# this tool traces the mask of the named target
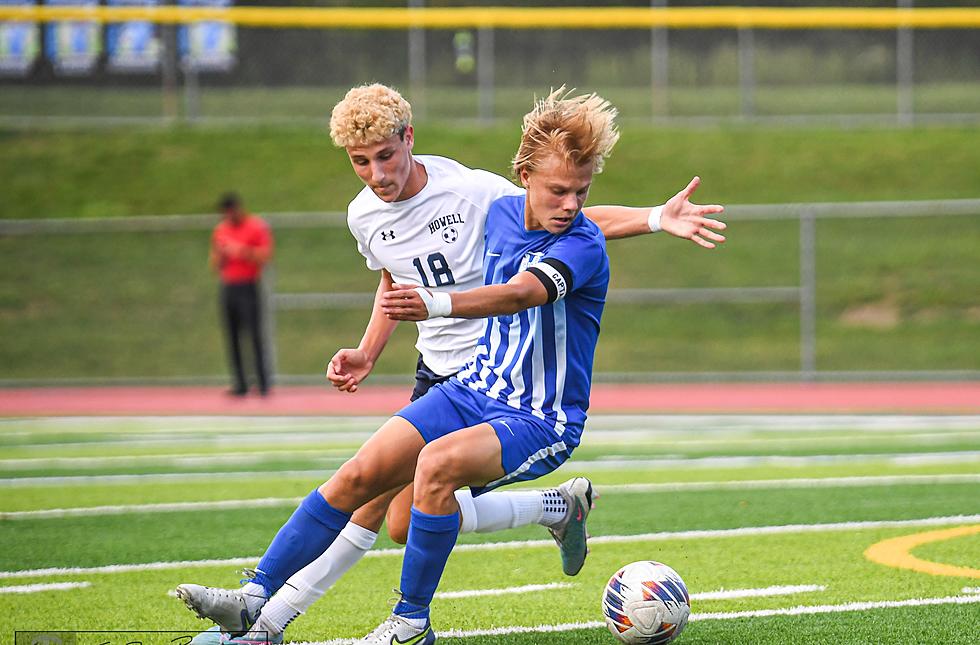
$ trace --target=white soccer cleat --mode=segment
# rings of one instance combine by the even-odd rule
[[[563,570],[566,575],[573,576],[580,572],[588,553],[586,520],[593,506],[593,489],[590,480],[584,477],[576,477],[560,485],[557,489],[564,499],[567,505],[565,517],[557,524],[548,529],[560,549]]]
[[[222,631],[235,635],[243,634],[249,629],[255,620],[256,616],[249,612],[245,599],[245,595],[241,589],[224,589],[192,584],[181,584],[176,589],[176,596],[183,601],[187,607],[197,614],[200,618],[210,620],[217,624]]]
[[[410,622],[398,615],[392,614],[372,632],[357,642],[357,645],[432,645],[437,641],[428,619],[422,628],[414,627]]]
[[[231,637],[226,640],[222,641],[222,645],[281,645],[284,639],[283,632],[279,630],[260,614],[252,626],[247,633],[241,636]]]

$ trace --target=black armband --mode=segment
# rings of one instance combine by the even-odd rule
[[[538,264],[528,267],[528,271],[537,277],[543,283],[548,295],[548,303],[554,302],[565,297],[572,289],[572,275],[568,266],[559,260],[551,258],[546,258]]]

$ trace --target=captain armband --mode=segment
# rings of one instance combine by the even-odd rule
[[[537,264],[530,266],[527,270],[538,278],[544,286],[548,295],[548,303],[554,302],[565,297],[572,289],[572,275],[568,266],[559,260],[551,258],[546,258]]]

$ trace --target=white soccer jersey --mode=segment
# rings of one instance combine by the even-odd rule
[[[373,270],[387,269],[396,283],[420,284],[434,291],[453,292],[483,286],[484,235],[486,216],[492,202],[499,197],[524,194],[524,190],[501,176],[483,170],[471,169],[448,158],[417,154],[414,159],[424,165],[428,180],[420,193],[406,200],[386,204],[366,186],[348,206],[348,225],[369,268]],[[419,322],[416,346],[428,367],[439,375],[449,375],[458,371],[471,357],[486,322],[480,319],[438,318]]]

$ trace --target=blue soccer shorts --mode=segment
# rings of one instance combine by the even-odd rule
[[[548,422],[491,398],[464,385],[454,378],[431,388],[428,393],[399,411],[395,415],[408,420],[420,433],[427,444],[455,431],[487,422],[494,428],[502,449],[502,466],[506,475],[483,486],[471,486],[472,495],[476,496],[503,485],[536,479],[557,469],[571,454],[576,444],[565,441]],[[574,432],[574,428],[566,428],[565,433]]]

